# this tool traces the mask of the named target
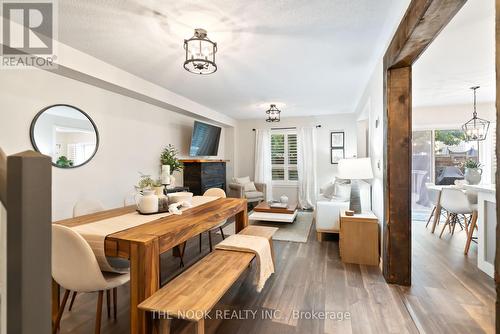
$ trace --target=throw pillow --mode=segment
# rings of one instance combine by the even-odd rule
[[[338,181],[338,183],[336,179],[335,186],[335,197],[340,200],[345,201],[351,200],[350,199],[350,194],[351,188],[350,184],[345,181]]]
[[[322,188],[322,193],[323,197],[330,199],[331,199],[334,197],[335,193],[335,183],[331,182]]]
[[[236,177],[234,178],[234,182],[239,184],[244,185],[250,182],[250,177],[248,176],[244,177],[238,177],[240,178]]]
[[[256,188],[254,182],[249,182],[244,184],[244,191],[247,192],[254,192],[258,190]]]

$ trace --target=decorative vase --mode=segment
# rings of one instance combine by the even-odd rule
[[[143,189],[142,194],[137,194],[136,197],[136,202],[138,210],[142,213],[148,214],[149,213],[154,213],[158,212],[158,197],[153,190],[144,190]]]
[[[465,179],[468,183],[472,185],[479,184],[481,180],[482,170],[483,169],[477,168],[466,168],[465,171]]]
[[[163,185],[161,186],[154,187],[155,194],[160,197],[163,196],[164,196],[164,187]]]
[[[161,168],[161,180],[163,185],[168,185],[171,183],[170,170],[170,165],[162,165]]]
[[[176,180],[174,176],[172,175],[170,175],[170,183],[168,188],[175,188],[175,180]]]
[[[289,200],[289,199],[286,195],[282,195],[280,198],[280,202],[284,204],[287,204]]]

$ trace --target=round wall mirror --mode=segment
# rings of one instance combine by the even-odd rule
[[[30,133],[31,142],[35,150],[45,155],[51,156],[53,165],[60,168],[73,168],[81,166],[90,161],[96,153],[99,145],[99,137],[96,125],[90,117],[83,111],[73,106],[62,104],[48,106],[42,110],[36,115],[31,124]]]

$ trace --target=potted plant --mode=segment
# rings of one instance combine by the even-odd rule
[[[465,161],[463,165],[465,169],[465,180],[470,184],[474,185],[475,184],[479,184],[481,180],[482,171],[480,163],[474,160],[470,159],[469,159]]]
[[[166,147],[165,147],[161,154],[160,159],[162,165],[165,166],[169,166],[170,174],[170,185],[173,186],[175,182],[175,178],[171,175],[176,171],[181,171],[183,167],[182,163],[178,160],[177,156],[178,154],[178,150],[172,145],[170,144]]]
[[[140,177],[138,184],[135,187],[137,191],[149,190],[153,188],[155,183],[155,181],[150,177],[152,176],[144,174],[140,172],[139,171]]]
[[[74,162],[66,157],[67,156],[60,156],[56,162],[56,165],[60,167],[67,168],[72,167],[74,166]]]

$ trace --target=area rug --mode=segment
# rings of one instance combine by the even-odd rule
[[[249,224],[254,225],[277,227],[278,230],[273,237],[273,240],[297,242],[306,243],[310,232],[314,216],[313,212],[300,211],[297,216],[295,221],[292,223],[282,223],[259,221],[249,221]]]
[[[307,242],[313,221],[314,213],[307,211],[299,211],[299,212],[294,223],[281,223],[249,220],[249,224],[254,225],[277,227],[278,230],[273,237],[273,240],[287,241],[305,243]],[[234,234],[234,222],[229,221],[227,225],[223,228],[225,236]],[[218,230],[216,234],[220,234]]]

